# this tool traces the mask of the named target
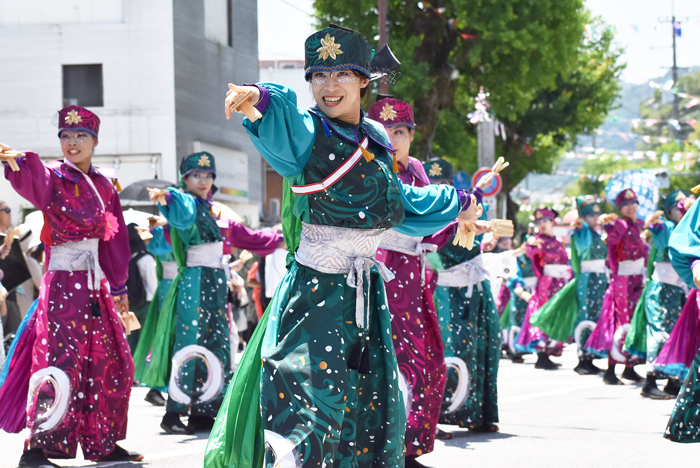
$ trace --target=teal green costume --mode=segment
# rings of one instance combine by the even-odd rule
[[[452,287],[440,286],[441,280],[439,275],[435,298],[448,368],[447,384],[440,423],[475,429],[491,426],[499,421],[497,397],[497,378],[501,349],[500,322],[488,279],[484,279],[471,287]],[[437,252],[440,262],[438,269],[443,271],[474,259],[481,254],[480,244],[482,236],[477,236],[473,249],[468,250],[452,244],[454,237],[450,231],[449,241]]]
[[[173,278],[168,275],[170,268],[167,268],[168,264],[176,263],[172,248],[168,242],[165,235],[166,233],[163,227],[159,226],[151,230],[153,237],[147,245],[147,249],[156,258],[158,285],[155,294],[150,304],[146,318],[142,325],[143,331],[151,331],[156,330],[160,315],[160,312],[165,301],[165,297],[171,286]],[[147,342],[141,348],[140,354],[134,353],[134,361],[142,363],[151,361],[148,357],[155,337],[155,333],[142,333],[140,339]],[[135,373],[134,380],[141,381],[147,367],[143,365],[137,365]],[[158,391],[167,391],[167,386],[157,387]],[[164,263],[166,266],[166,273],[164,276]],[[146,356],[140,355],[147,352]]]
[[[607,246],[599,233],[591,229],[586,221],[581,220],[581,226],[575,229],[571,239],[571,266],[576,276],[546,303],[531,319],[531,323],[539,328],[551,338],[558,341],[565,342],[572,338],[576,341],[580,362],[590,362],[593,357],[585,348],[585,344],[600,317],[604,296],[609,284],[605,270],[605,261],[608,255]],[[578,199],[577,204],[580,217],[600,214],[600,207],[598,203]]]
[[[643,305],[636,309],[625,344],[625,351],[647,359],[648,363],[653,363],[667,339],[678,319],[685,303],[686,293],[682,287],[661,282],[656,275],[652,275],[645,289],[643,300]],[[655,257],[650,257],[650,264],[657,264],[663,262],[670,265],[670,259],[668,249],[668,243],[676,224],[670,221],[664,221],[658,224],[650,226],[655,250]],[[656,378],[666,378],[663,372],[659,369],[655,369]],[[640,339],[646,338],[646,342],[635,339],[639,335]]]
[[[156,325],[147,322],[144,335],[153,336],[152,340],[140,341],[135,354],[136,373],[141,376],[142,385],[154,388],[168,387],[169,395],[166,412],[214,418],[218,411],[233,370],[230,342],[227,278],[223,263],[223,240],[222,229],[212,215],[211,202],[170,186],[167,190],[166,205],[158,205],[170,226],[170,238],[178,271],[164,299]],[[282,240],[273,230],[253,232],[233,221],[227,221],[227,241],[234,246],[263,254],[272,253]],[[202,152],[191,155],[184,159],[180,169],[183,177],[195,170],[215,173],[215,161],[211,154]],[[151,361],[145,361],[150,351]]]
[[[664,437],[673,441],[685,443],[700,442],[700,352],[695,358],[683,384],[681,388],[665,432]],[[671,235],[668,246],[669,254],[673,267],[689,288],[696,288],[693,281],[692,265],[700,258],[700,203],[695,202],[681,220]]]
[[[286,243],[290,251],[288,270],[244,354],[212,432],[205,455],[204,467],[315,466],[354,467],[360,466],[391,467],[403,466],[405,415],[382,277],[385,273],[372,259],[383,230],[391,228],[412,236],[424,236],[436,232],[455,219],[461,209],[460,196],[454,187],[406,187],[393,172],[389,139],[382,125],[361,117],[358,126],[327,117],[318,110],[297,109],[294,91],[273,83],[257,84],[263,96],[258,106],[264,117],[254,123],[244,118],[244,126],[260,154],[286,179],[282,216]],[[307,39],[307,55],[320,56],[325,49],[337,51],[325,57],[331,68],[350,54],[356,36],[349,32],[328,27]],[[366,136],[369,160],[363,156],[348,173],[325,190],[306,194],[294,193],[295,187],[322,182],[354,154]],[[259,393],[259,408],[250,409]],[[346,273],[335,273],[350,263]],[[335,69],[349,68],[347,61]]]

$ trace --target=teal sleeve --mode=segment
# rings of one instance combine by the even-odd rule
[[[257,85],[267,88],[270,96],[269,102],[261,118],[254,122],[246,118],[242,122],[256,148],[274,170],[284,177],[289,177],[300,173],[311,156],[315,139],[315,129],[312,115],[307,110],[298,108],[296,95],[292,89],[275,83],[261,83]]]
[[[403,182],[395,176],[399,189],[406,216],[406,220],[404,224],[395,228],[399,232],[411,236],[422,237],[434,234],[455,220],[461,211],[461,206],[457,190],[453,186],[443,185],[430,185],[423,187],[417,187],[403,184]]]
[[[153,237],[147,245],[148,252],[157,257],[158,256],[170,253],[172,252],[172,247],[167,242],[164,233],[164,229],[161,225],[151,230]]]
[[[679,275],[689,287],[695,288],[693,280],[692,267],[692,263],[700,258],[700,202],[696,202],[691,207],[678,224],[673,231],[670,236],[668,248],[672,264],[674,268]]]
[[[196,200],[192,195],[180,192],[177,188],[171,187],[167,188],[168,194],[169,202],[165,205],[159,205],[159,209],[172,227],[182,230],[186,229],[193,225],[196,219]]]
[[[574,230],[572,238],[572,248],[575,248],[580,257],[583,257],[583,253],[587,251],[591,248],[592,244],[592,233],[590,228],[587,223],[583,220],[581,227]]]
[[[667,220],[660,224],[653,226],[650,230],[652,234],[653,243],[655,248],[660,251],[668,247],[670,238],[675,226],[673,222]]]

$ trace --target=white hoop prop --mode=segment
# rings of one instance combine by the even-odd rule
[[[619,362],[623,363],[627,361],[628,357],[623,353],[622,349],[624,345],[624,341],[627,333],[630,327],[630,324],[624,324],[617,329],[614,334],[613,343],[610,352],[610,357]]]
[[[264,430],[265,446],[266,451],[271,451],[274,456],[275,460],[273,468],[301,468],[302,466],[296,447],[290,440],[275,432],[266,429]]]
[[[399,370],[399,388],[401,392],[403,397],[406,416],[408,417],[411,411],[413,400],[412,388],[411,387],[403,373]]]
[[[591,333],[594,331],[597,325],[595,322],[588,320],[584,320],[576,326],[574,333],[574,340],[578,348],[578,354],[583,356],[584,352],[585,343],[582,343],[581,340],[583,331],[587,329],[591,331]]]
[[[191,396],[187,394],[180,388],[178,374],[181,367],[191,360],[197,358],[202,359],[206,366],[207,370],[207,378],[201,390],[201,395],[198,400],[200,404],[218,397],[223,387],[223,380],[224,373],[222,364],[218,358],[209,350],[199,345],[188,345],[175,353],[172,359],[172,367],[171,376],[169,384],[169,395],[177,402],[183,404],[191,404]]]
[[[63,420],[67,412],[71,394],[71,388],[70,381],[66,373],[57,367],[49,366],[34,373],[30,378],[27,405],[31,405],[35,395],[39,390],[41,385],[47,381],[53,385],[55,393],[55,398],[53,403],[45,413],[34,420],[33,434],[51,430],[60,424]]]
[[[511,353],[515,355],[515,354],[519,354],[515,348],[515,342],[518,334],[521,330],[521,328],[517,326],[512,326],[509,331],[508,345]]]
[[[446,357],[445,360],[448,371],[451,367],[457,372],[458,378],[457,388],[451,398],[445,398],[445,401],[449,403],[447,409],[443,410],[443,414],[449,414],[453,413],[462,407],[466,402],[469,396],[470,384],[470,375],[465,362],[461,359],[457,357]]]

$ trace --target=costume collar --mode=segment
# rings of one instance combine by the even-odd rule
[[[333,131],[342,138],[351,142],[357,145],[360,143],[357,133],[358,127],[365,131],[367,137],[386,149],[392,153],[394,152],[387,133],[383,125],[366,118],[364,111],[361,110],[360,122],[358,126],[343,121],[339,119],[332,119],[321,112],[319,107],[309,109],[309,112],[323,121],[324,125],[324,129]],[[329,135],[327,130],[327,137]]]

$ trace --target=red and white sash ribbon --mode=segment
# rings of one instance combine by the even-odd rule
[[[327,189],[337,182],[351,170],[363,156],[362,150],[359,146],[353,153],[350,158],[337,169],[332,174],[325,178],[322,182],[305,185],[292,185],[291,188],[294,194],[304,195],[323,191]],[[368,139],[366,136],[361,143],[360,146],[366,149],[368,144]]]

